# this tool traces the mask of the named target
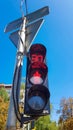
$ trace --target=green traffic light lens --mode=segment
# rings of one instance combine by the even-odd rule
[[[44,108],[45,104],[45,101],[39,96],[32,96],[28,101],[29,104],[31,108],[35,110],[36,111],[38,111]]]
[[[33,85],[30,89],[28,93],[28,104],[30,108],[33,113],[41,113],[42,112],[44,108],[47,103],[50,96],[50,94],[47,88],[48,87],[46,87],[42,85]]]

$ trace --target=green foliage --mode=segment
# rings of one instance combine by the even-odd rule
[[[0,91],[0,97],[2,97],[5,102],[9,100],[8,94],[5,89],[6,88],[1,88]]]
[[[6,122],[8,110],[9,102],[8,98],[9,100],[8,95],[4,88],[1,88],[0,91],[0,130],[4,130]]]
[[[36,130],[58,130],[58,127],[56,126],[56,122],[52,122],[50,119],[50,116],[43,116],[39,118],[35,123]]]
[[[26,84],[22,83],[20,89],[20,99],[23,99],[24,97],[24,95],[25,85]]]
[[[25,84],[23,83],[22,82],[21,86],[20,90],[21,89],[25,90]]]

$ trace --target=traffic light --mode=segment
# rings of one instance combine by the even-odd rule
[[[50,94],[48,86],[48,75],[47,77],[48,72],[48,68],[46,64],[46,49],[44,45],[40,44],[35,44],[31,46],[29,52],[27,59],[27,65],[26,76],[25,97],[24,112],[24,114],[35,116],[33,115],[41,115],[48,114],[49,112],[48,108],[49,109],[50,109],[49,106],[50,106],[49,103]]]

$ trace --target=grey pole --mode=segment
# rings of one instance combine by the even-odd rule
[[[17,66],[17,68],[18,68],[23,65],[23,57],[25,53],[25,28],[26,20],[24,17],[23,23],[21,27],[21,30],[19,32],[19,42],[18,46],[19,44],[17,52],[17,58],[15,70]],[[11,92],[10,103],[8,113],[7,122],[5,130],[16,130],[16,119],[17,121],[14,108],[13,97],[12,93]],[[14,86],[13,85],[12,90],[13,88],[14,87],[14,91],[16,94],[16,87],[18,80],[18,74],[16,74],[15,77],[14,82]],[[19,89],[18,87],[18,96],[20,93],[20,87],[18,84]],[[20,76],[19,78],[21,78]]]

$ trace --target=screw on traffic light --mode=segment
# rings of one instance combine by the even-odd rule
[[[29,52],[27,59],[27,63],[26,78],[25,94],[24,114],[25,114],[33,116],[36,115],[40,116],[42,115],[46,115],[46,111],[48,115],[49,111],[48,113],[49,110],[47,109],[51,109],[48,107],[50,107],[49,102],[50,94],[48,86],[48,79],[47,81],[48,77],[47,75],[48,73],[48,68],[46,64],[46,49],[44,45],[40,44],[35,44],[31,46]]]

